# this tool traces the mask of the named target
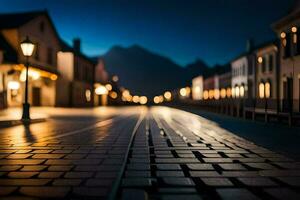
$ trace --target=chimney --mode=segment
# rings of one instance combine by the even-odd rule
[[[75,51],[75,52],[80,53],[81,51],[81,42],[79,38],[74,38],[73,41],[73,47]]]
[[[249,54],[253,49],[254,45],[253,39],[249,38],[246,43],[246,50]]]

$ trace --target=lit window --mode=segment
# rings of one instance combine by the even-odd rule
[[[265,88],[264,83],[260,83],[259,86],[259,96],[260,98],[264,98],[265,92]]]
[[[244,97],[245,91],[245,90],[244,86],[240,86],[240,90],[239,93],[240,91],[240,96],[243,97]]]
[[[221,98],[225,98],[226,96],[226,89],[222,88],[220,94],[221,92],[220,96],[221,94]]]
[[[217,101],[220,97],[220,93],[219,89],[215,89],[214,92],[214,97]]]
[[[269,82],[265,83],[265,96],[266,98],[270,98],[271,94],[270,96],[271,92],[271,87]]]
[[[86,98],[87,102],[90,102],[91,100],[91,91],[90,90],[86,90],[85,93]]]
[[[207,100],[209,95],[207,90],[206,89],[203,93],[203,97],[206,101]]]
[[[240,90],[238,86],[236,86],[235,89],[235,97],[238,98],[239,98],[240,94]]]
[[[230,98],[232,94],[231,88],[227,88],[226,92],[227,98]]]
[[[214,90],[209,90],[209,99],[213,99],[214,97]]]

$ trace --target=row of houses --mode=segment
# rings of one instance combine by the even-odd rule
[[[192,82],[192,100],[215,101],[225,99],[236,99],[243,102],[243,107],[244,115],[247,111],[252,112],[259,112],[260,108],[264,112],[267,110],[274,113],[300,113],[300,22],[300,6],[296,4],[292,10],[286,16],[272,24],[272,28],[277,36],[277,39],[258,46],[254,46],[251,40],[248,41],[246,51],[234,59],[230,62],[231,70],[223,74],[217,74],[211,77],[195,77]]]
[[[95,85],[106,84],[116,87],[106,71],[102,60],[92,59],[84,54],[81,49],[80,39],[76,38],[73,41],[73,46],[69,45],[61,39],[47,11],[32,12],[8,14],[0,14],[0,107],[3,108],[15,106],[21,106],[24,101],[25,75],[25,59],[20,48],[20,44],[27,36],[35,45],[34,53],[29,59],[29,96],[29,103],[34,106],[62,106],[85,107],[101,104],[100,95],[94,94]]]

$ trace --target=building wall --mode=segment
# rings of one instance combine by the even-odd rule
[[[270,98],[274,99],[277,98],[277,84],[278,80],[277,79],[278,67],[277,58],[278,54],[278,50],[276,46],[272,44],[258,50],[257,49],[256,56],[256,77],[257,75],[255,87],[256,87],[256,98],[260,98],[259,90],[259,86],[262,82],[264,84],[266,83],[270,83],[271,87],[271,89]]]
[[[236,60],[231,63],[231,69],[232,75],[231,86],[232,88],[240,87],[244,87],[245,93],[244,97],[247,97],[248,85],[248,60],[247,56],[244,56]],[[235,93],[233,88],[233,95]]]
[[[203,98],[203,77],[201,76],[197,76],[199,77],[195,77],[192,81],[192,96],[193,100],[202,100]]]

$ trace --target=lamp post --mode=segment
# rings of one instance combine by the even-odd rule
[[[21,48],[22,52],[26,59],[25,68],[26,66],[26,73],[25,90],[25,100],[23,104],[23,110],[22,119],[23,121],[27,121],[30,120],[30,114],[29,109],[30,111],[30,105],[28,102],[28,72],[29,64],[28,60],[31,55],[32,57],[32,55],[35,45],[29,40],[28,35],[25,40],[20,43]]]

